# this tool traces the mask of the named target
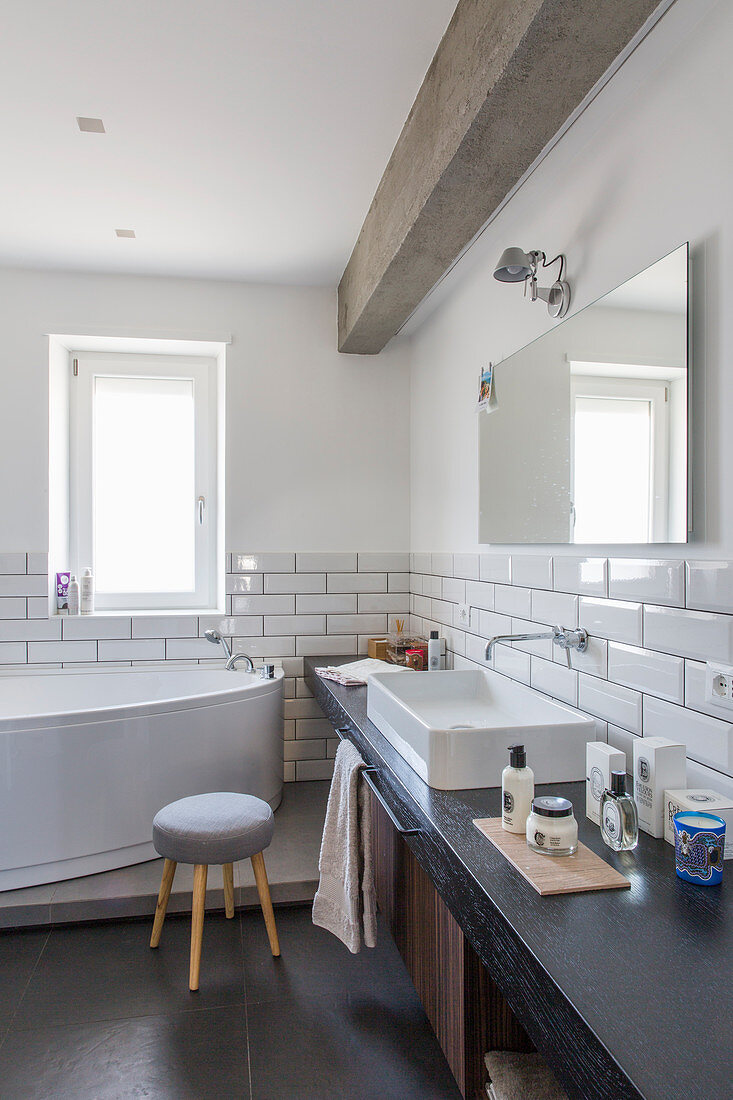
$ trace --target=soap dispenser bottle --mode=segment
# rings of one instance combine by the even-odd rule
[[[600,806],[601,831],[603,839],[607,846],[616,851],[634,850],[638,843],[638,817],[636,804],[633,798],[626,793],[626,776],[624,771],[612,771],[611,776],[611,787],[603,793]]]
[[[534,772],[526,765],[526,753],[523,745],[509,746],[510,762],[502,774],[502,825],[505,830],[520,834],[525,834],[527,818],[531,811],[534,794]]]

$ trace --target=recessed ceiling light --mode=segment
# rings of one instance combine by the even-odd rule
[[[77,116],[76,119],[80,132],[102,133],[106,133],[102,118],[97,118],[81,117]]]
[[[134,229],[116,229],[115,231],[117,238],[135,238],[136,235]]]

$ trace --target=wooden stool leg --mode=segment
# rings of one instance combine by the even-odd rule
[[[277,958],[280,954],[280,950],[278,937],[263,854],[261,852],[251,857],[251,861],[254,873],[261,906],[272,953]]]
[[[166,858],[164,864],[161,883],[155,912],[153,928],[150,943],[150,948],[157,948],[161,938],[162,930],[177,864],[176,862]]]
[[[234,918],[234,894],[233,871],[233,863],[223,864],[223,881],[226,918]]]
[[[190,990],[195,991],[199,989],[199,982],[201,955],[208,866],[204,865],[195,865],[194,872],[190,963],[190,975],[189,986]]]

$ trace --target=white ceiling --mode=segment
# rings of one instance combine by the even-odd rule
[[[0,174],[0,263],[103,271],[156,273],[290,283],[335,284],[345,266],[380,177],[457,0],[81,0],[6,0],[3,9],[3,60],[0,69],[0,115],[3,170]],[[107,134],[79,133],[75,116],[102,117]],[[116,228],[134,228],[136,240],[116,239]]]

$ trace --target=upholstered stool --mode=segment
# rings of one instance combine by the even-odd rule
[[[191,990],[198,990],[208,867],[211,863],[223,865],[225,911],[228,918],[234,917],[233,863],[246,858],[251,860],[272,954],[279,957],[280,950],[264,860],[263,851],[271,842],[274,830],[274,815],[269,805],[263,800],[246,794],[217,792],[183,798],[166,806],[157,813],[153,822],[153,843],[156,850],[165,860],[150,944],[151,948],[158,948],[177,862],[194,864],[194,877],[189,986]]]

